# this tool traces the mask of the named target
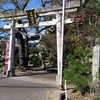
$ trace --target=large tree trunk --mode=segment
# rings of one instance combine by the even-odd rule
[[[19,69],[20,69],[24,71],[27,69],[28,69],[28,37],[26,36],[24,40],[23,37],[21,33],[17,32],[16,37],[18,42],[19,48]],[[19,20],[18,22],[20,25],[21,21],[21,20]],[[17,30],[21,32],[21,28],[20,28]],[[25,30],[24,29],[24,31],[25,31]]]
[[[24,41],[22,36],[18,31],[16,35],[16,36],[19,47],[19,68],[25,67],[24,66],[24,59],[25,55],[24,57],[25,53],[24,46]]]
[[[28,40],[28,36],[25,36],[24,43],[25,53],[24,62],[24,66],[28,69],[29,69],[28,66],[29,54],[29,53]],[[24,29],[24,31],[25,31],[25,30]]]

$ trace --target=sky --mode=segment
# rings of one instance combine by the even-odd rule
[[[26,9],[35,8],[41,8],[41,0],[30,0],[30,1],[27,6]]]

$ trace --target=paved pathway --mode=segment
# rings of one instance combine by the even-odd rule
[[[46,100],[46,95],[47,91],[58,91],[58,84],[56,82],[56,71],[53,69],[54,70],[50,69],[46,71],[45,70],[43,71],[34,71],[30,72],[30,71],[26,73],[19,73],[17,76],[8,78],[4,77],[0,77],[0,100]]]
[[[58,85],[56,81],[56,77],[57,73],[56,68],[51,68],[47,70],[33,71],[22,72],[24,73],[21,72],[20,74],[20,72],[15,75],[17,76],[11,78],[13,78],[13,79],[26,81],[30,81],[31,82],[44,84],[53,85],[57,87]]]

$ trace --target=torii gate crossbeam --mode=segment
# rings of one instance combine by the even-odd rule
[[[38,26],[52,26],[57,24],[58,22],[58,20],[56,19],[54,19],[51,21],[40,22],[39,21]],[[29,26],[30,28],[29,23],[24,23],[20,24],[16,23],[15,26],[15,28],[29,28]],[[74,18],[67,18],[69,19],[65,19],[65,24],[69,24],[74,22]],[[4,29],[11,29],[12,24],[8,24],[10,25],[4,25]],[[60,22],[60,19],[59,20]]]
[[[62,7],[59,5],[52,5],[54,6],[40,8],[34,9],[36,13],[37,16],[46,16],[55,14],[59,12],[60,13],[62,13]],[[12,17],[14,19],[23,18],[27,18],[27,14],[26,11],[28,10],[23,10],[25,11],[18,11],[15,13],[10,12],[8,13],[0,14],[0,19],[8,20],[12,20]],[[77,8],[82,4],[80,3],[84,3],[85,0],[74,0],[72,1],[66,2],[65,7],[65,9],[68,13],[69,11],[70,13],[72,8],[72,13],[74,8],[75,9]],[[80,2],[81,1],[83,2]]]

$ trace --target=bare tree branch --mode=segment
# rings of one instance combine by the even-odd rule
[[[20,9],[19,4],[18,6],[18,1],[16,0],[11,0],[11,2],[15,5],[16,9]]]
[[[11,26],[14,30],[28,38],[28,40],[36,40],[40,38],[39,34],[34,35],[32,36],[28,36],[30,35],[26,34],[25,30],[26,31],[25,29],[24,32],[20,31],[17,29]],[[24,29],[24,28],[23,27],[23,29]]]
[[[52,2],[54,0],[50,0],[46,1],[41,0],[42,6],[43,7],[47,6],[45,5]]]
[[[24,0],[24,2],[21,8],[21,10],[24,10],[27,5],[28,4],[30,0]]]
[[[24,32],[22,32],[15,28],[11,26],[14,30],[25,36],[28,35]]]
[[[8,34],[9,34],[8,31],[7,32],[4,28],[0,28],[0,31],[4,33],[4,32]]]

